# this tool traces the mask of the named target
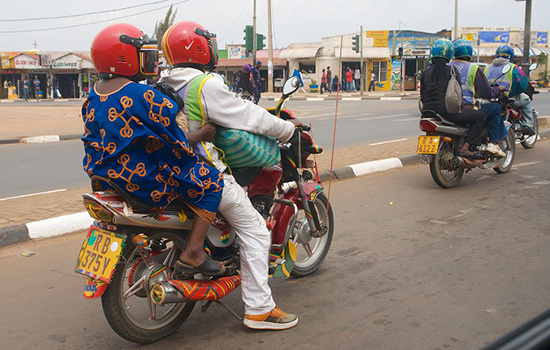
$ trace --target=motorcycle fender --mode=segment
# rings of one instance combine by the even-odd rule
[[[88,277],[86,281],[86,283],[84,287],[84,297],[87,299],[95,299],[101,297],[104,293],[108,286],[108,283],[107,283]]]
[[[273,209],[271,217],[275,224],[272,230],[272,244],[280,246],[284,243],[289,224],[294,214],[294,208],[295,207],[279,203],[275,203]],[[320,183],[314,182],[310,182],[303,185],[306,196],[309,201],[314,201],[321,191],[322,193],[323,187]],[[299,190],[295,187],[287,191],[283,197],[283,199],[293,202],[297,205],[298,209],[303,209],[299,197]]]

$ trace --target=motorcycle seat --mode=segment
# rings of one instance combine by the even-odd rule
[[[422,113],[421,118],[434,118],[434,117],[439,119],[444,123],[450,125],[456,125],[456,124],[446,119],[440,114],[432,110],[423,110]]]
[[[148,213],[153,211],[159,208],[144,201],[137,197],[132,195],[121,187],[119,186],[110,179],[99,176],[94,175],[92,178],[92,191],[102,191],[103,189],[101,182],[106,183],[110,186],[125,199],[135,212]],[[192,216],[194,214],[189,207],[182,201],[178,200],[174,200],[174,201],[164,208],[164,211],[179,211],[183,210],[187,213]]]

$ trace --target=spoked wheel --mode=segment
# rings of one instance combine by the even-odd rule
[[[515,148],[516,146],[515,141],[515,137],[514,133],[511,128],[509,128],[507,134],[506,138],[500,141],[500,147],[506,154],[503,164],[498,167],[495,167],[494,170],[498,173],[505,173],[509,172],[512,167],[514,159],[515,153]]]
[[[153,304],[149,296],[147,279],[167,277],[168,272],[178,259],[180,250],[184,249],[186,245],[185,239],[179,234],[172,232],[157,232],[149,236],[150,240],[159,243],[163,246],[162,253],[156,254],[147,248],[139,248],[129,243],[128,244],[114,274],[112,281],[102,297],[103,310],[109,324],[118,335],[130,341],[143,344],[155,342],[173,333],[187,318],[196,303],[177,303],[160,306]],[[158,273],[162,265],[170,267]]]
[[[440,142],[439,148],[436,155],[433,158],[430,164],[430,170],[432,177],[436,183],[438,185],[443,188],[451,188],[456,186],[462,179],[464,172],[464,168],[459,165],[453,165],[452,161],[454,157],[454,144],[449,142]]]
[[[535,134],[527,138],[525,138],[525,140],[521,142],[521,145],[526,149],[530,149],[534,147],[537,141],[539,133],[538,116],[538,112],[534,111],[533,112],[533,120],[534,118],[533,128],[535,132]]]
[[[292,232],[291,238],[297,248],[297,256],[291,275],[297,277],[304,277],[314,272],[323,262],[330,248],[332,240],[334,228],[334,220],[332,208],[329,204],[327,198],[324,193],[320,193],[316,198],[313,203],[320,222],[321,226],[326,228],[326,233],[322,236],[318,238],[312,236],[310,232],[309,225],[303,209],[298,212],[298,216]]]

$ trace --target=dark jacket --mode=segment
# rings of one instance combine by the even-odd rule
[[[420,96],[423,106],[423,110],[432,110],[440,114],[446,115],[448,114],[445,106],[445,97],[447,86],[451,76],[451,67],[447,65],[445,68],[445,76],[436,79],[434,75],[435,69],[435,65],[431,65],[421,73]],[[459,77],[456,78],[460,81]]]

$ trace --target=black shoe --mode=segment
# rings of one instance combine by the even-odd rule
[[[525,125],[524,126],[522,131],[524,135],[532,136],[536,134],[536,133],[532,127]]]
[[[225,273],[225,266],[221,267],[220,266],[218,261],[214,260],[207,255],[204,262],[197,266],[195,266],[180,261],[176,261],[174,268],[178,271],[184,274],[192,274],[201,273],[208,276],[217,276],[221,275]]]

